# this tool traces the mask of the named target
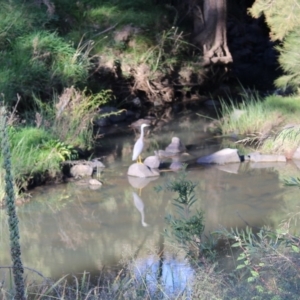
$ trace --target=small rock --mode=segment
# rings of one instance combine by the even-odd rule
[[[168,145],[165,150],[167,152],[173,153],[177,153],[184,152],[186,149],[184,145],[183,145],[178,137],[173,137],[172,140],[171,144]]]
[[[95,179],[90,179],[89,182],[90,185],[93,185],[102,186],[102,184],[99,180]]]
[[[159,176],[159,172],[155,170],[148,168],[145,164],[135,163],[129,167],[128,172],[127,174],[130,176],[139,177],[143,178]]]
[[[142,102],[141,101],[139,97],[137,97],[133,99],[132,102],[135,106],[140,107],[141,107]]]
[[[180,157],[179,156],[176,156],[172,157],[172,162],[169,167],[172,171],[178,171],[182,169],[183,168],[183,164],[180,160]]]
[[[96,179],[90,179],[89,182],[89,187],[91,190],[95,190],[99,189],[102,185],[102,183]]]
[[[160,165],[160,160],[158,156],[158,152],[154,150],[155,156],[150,156],[145,159],[144,162],[145,165],[152,169],[158,169]]]
[[[105,166],[102,162],[97,159],[92,159],[94,160],[88,161],[88,164],[94,169],[101,168],[105,168]]]
[[[78,164],[71,167],[70,172],[71,176],[75,177],[76,178],[88,176],[91,176],[93,172],[93,168],[91,166],[82,164]]]

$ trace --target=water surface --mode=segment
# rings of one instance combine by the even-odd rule
[[[166,227],[165,216],[174,212],[172,201],[175,195],[165,191],[158,193],[153,188],[164,183],[179,175],[173,172],[163,172],[160,177],[148,182],[141,192],[127,175],[127,169],[131,163],[131,151],[134,141],[134,135],[112,137],[103,141],[108,150],[105,160],[106,167],[100,178],[104,184],[99,190],[93,190],[82,180],[60,185],[40,187],[32,191],[32,199],[29,203],[18,208],[23,260],[25,265],[40,271],[45,276],[56,278],[69,273],[79,274],[86,270],[96,275],[105,267],[113,267],[130,258],[135,258],[138,265],[136,270],[142,270],[149,267],[156,271],[163,259],[163,275],[165,282],[181,287],[179,283],[173,282],[175,271],[182,284],[194,272],[183,256],[177,256],[165,245],[162,233]],[[274,226],[298,207],[294,200],[295,188],[284,187],[279,179],[282,170],[289,168],[297,170],[296,166],[289,164],[288,167],[280,165],[267,168],[263,166],[243,163],[224,166],[193,166],[187,169],[187,178],[197,183],[196,194],[198,201],[194,207],[205,211],[205,235],[223,226],[224,228],[237,227],[243,228],[247,225],[257,227],[264,225]],[[153,150],[167,146],[173,136],[179,136],[188,147],[190,156],[183,158],[188,161],[220,149],[220,143],[207,135],[204,131],[205,121],[191,127],[186,124],[180,124],[163,132],[154,132],[147,138],[144,156],[151,154]],[[1,210],[1,250],[0,257],[1,265],[10,265],[8,238],[5,212]]]

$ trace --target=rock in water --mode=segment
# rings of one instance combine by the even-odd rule
[[[159,176],[159,172],[155,170],[151,169],[144,164],[139,163],[135,163],[131,165],[130,166],[127,173],[130,176],[138,177],[142,178],[153,177]]]
[[[183,145],[178,137],[173,137],[172,140],[171,144],[170,144],[166,147],[165,151],[171,153],[177,153],[184,152],[186,149],[187,148]]]
[[[210,155],[201,157],[197,161],[197,163],[202,164],[221,164],[234,163],[241,162],[240,156],[238,154],[238,150],[236,149],[225,148]]]
[[[158,169],[160,165],[160,159],[159,159],[157,151],[155,151],[155,156],[150,156],[145,159],[144,162],[145,165],[152,169]]]

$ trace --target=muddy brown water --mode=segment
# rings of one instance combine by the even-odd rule
[[[108,149],[115,146],[105,158],[106,167],[100,177],[104,184],[99,190],[93,190],[81,180],[62,185],[39,187],[32,192],[32,199],[29,203],[18,208],[23,264],[37,270],[47,277],[58,278],[65,274],[72,273],[78,274],[87,271],[95,274],[100,272],[104,267],[111,268],[122,262],[134,257],[139,271],[149,268],[155,272],[160,265],[160,259],[163,255],[163,277],[166,283],[179,287],[194,273],[185,258],[172,253],[170,245],[164,242],[164,238],[161,234],[166,226],[165,215],[175,212],[172,201],[175,195],[165,191],[157,193],[154,188],[177,176],[175,172],[165,172],[145,186],[140,194],[126,174],[131,161],[131,151],[134,141],[134,135],[127,135],[123,137],[113,137],[102,141]],[[297,208],[296,188],[284,187],[279,177],[288,169],[297,172],[296,165],[252,165],[243,163],[224,166],[195,166],[187,169],[187,178],[197,183],[196,194],[198,200],[194,207],[205,211],[205,234],[214,231],[222,226],[226,228],[265,225],[276,226]],[[189,155],[183,158],[188,161],[220,149],[220,142],[210,138],[204,131],[205,122],[181,123],[162,132],[152,132],[146,139],[146,148],[143,156],[152,154],[153,150],[166,147],[173,136],[179,136],[184,144],[189,145]],[[0,265],[10,265],[8,234],[5,211],[1,211],[1,240]],[[161,253],[160,257],[155,253]]]

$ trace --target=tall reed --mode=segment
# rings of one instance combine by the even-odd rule
[[[3,106],[0,111],[1,123],[1,131],[3,164],[6,173],[5,178],[5,205],[7,210],[8,216],[8,220],[10,235],[10,246],[11,254],[13,265],[13,273],[16,291],[15,299],[20,300],[25,300],[25,292],[23,275],[24,271],[23,265],[21,259],[21,249],[19,241],[20,238],[18,224],[18,217],[16,213],[15,199],[14,182],[12,174],[11,158],[9,142],[7,130],[7,118],[5,113],[5,109]]]

